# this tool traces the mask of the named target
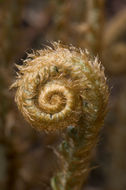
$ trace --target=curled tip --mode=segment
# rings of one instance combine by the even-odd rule
[[[46,49],[37,51],[37,53],[33,51],[33,54],[29,54],[27,59],[24,62],[24,66],[16,66],[19,70],[16,82],[13,83],[10,88],[16,87],[17,89],[15,100],[17,104],[19,109],[22,113],[26,120],[35,128],[39,130],[52,131],[63,129],[69,126],[73,126],[77,127],[77,124],[80,118],[83,118],[85,123],[95,122],[99,118],[103,119],[104,115],[103,109],[106,109],[107,96],[108,92],[108,88],[106,84],[106,79],[97,58],[94,59],[90,58],[90,54],[85,50],[78,49],[72,46],[66,46],[59,42],[52,42],[53,48],[46,47]]]

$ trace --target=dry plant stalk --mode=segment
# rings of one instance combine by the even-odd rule
[[[2,26],[1,28],[0,35],[0,47],[1,45],[0,54],[0,58],[2,62],[3,65],[6,64],[11,61],[18,51],[17,51],[18,49],[16,45],[20,35],[20,28],[18,28],[21,22],[21,17],[23,8],[26,2],[25,0],[21,0],[17,1],[15,0],[11,0],[13,1],[5,1],[3,2],[3,6],[1,12],[2,16],[0,21]]]
[[[109,23],[107,25],[104,35],[103,43],[104,45],[103,54],[103,58],[104,64],[108,71],[113,74],[115,75],[117,74],[121,74],[126,72],[126,44],[125,40],[126,36],[126,25],[123,23],[126,23],[126,7],[125,9],[120,11],[117,15],[113,17]]]
[[[88,46],[88,47],[92,52],[95,55],[99,54],[98,55],[101,59],[101,55],[103,47],[102,40],[103,42],[102,36],[103,38],[104,22],[104,0],[87,0],[87,22],[88,28],[89,28],[87,33],[86,34],[86,42]]]
[[[23,66],[18,66],[19,72],[16,82],[11,86],[17,88],[15,99],[19,109],[25,118],[35,129],[42,130],[49,132],[60,130],[64,135],[64,139],[59,148],[58,154],[62,162],[61,171],[52,179],[51,183],[54,190],[76,190],[80,189],[89,172],[89,162],[91,157],[91,153],[97,142],[99,131],[103,122],[104,116],[106,112],[106,107],[108,100],[108,88],[106,84],[106,80],[103,67],[99,63],[97,58],[92,59],[87,51],[83,51],[72,46],[65,46],[60,43],[53,43],[53,48],[48,47],[46,50],[40,50],[29,55]]]

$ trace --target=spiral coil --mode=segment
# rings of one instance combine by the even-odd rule
[[[34,127],[40,130],[53,131],[58,129],[62,129],[70,125],[76,126],[81,116],[82,118],[83,116],[84,122],[92,123],[104,117],[105,109],[108,97],[108,89],[106,83],[106,79],[104,75],[104,70],[99,63],[97,59],[92,59],[89,55],[87,51],[82,51],[80,48],[79,50],[72,46],[68,47],[63,45],[60,43],[53,43],[53,48],[48,47],[44,50],[40,50],[32,54],[28,55],[28,58],[24,62],[23,66],[17,66],[19,70],[16,82],[11,86],[17,88],[15,99],[19,109],[22,113],[27,121]]]

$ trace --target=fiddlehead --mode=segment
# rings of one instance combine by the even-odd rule
[[[28,57],[23,66],[18,67],[20,71],[17,81],[11,87],[17,87],[16,97],[15,99],[19,108],[28,122],[37,129],[49,131],[53,131],[59,129],[68,128],[64,134],[66,140],[61,144],[59,152],[61,156],[63,163],[62,171],[52,181],[53,190],[54,189],[58,190],[79,189],[82,184],[84,176],[86,177],[88,171],[88,166],[91,150],[96,144],[97,140],[97,136],[105,114],[108,97],[108,88],[106,84],[106,79],[104,75],[104,70],[99,63],[97,59],[93,60],[86,51],[79,50],[71,46],[70,47],[64,46],[59,43],[54,43],[53,48],[48,48],[45,50],[41,50],[34,54]]]

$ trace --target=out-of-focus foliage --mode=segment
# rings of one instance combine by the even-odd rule
[[[18,111],[14,102],[14,92],[9,90],[9,86],[12,84],[16,70],[14,63],[21,65],[22,63],[21,59],[25,58],[27,53],[32,51],[31,49],[43,48],[44,44],[48,44],[48,41],[60,40],[68,44],[71,43],[76,46],[89,49],[94,55],[98,54],[105,68],[111,93],[109,104],[109,110],[102,133],[101,140],[94,154],[94,160],[92,163],[91,173],[85,189],[88,190],[97,190],[101,189],[110,190],[126,190],[126,155],[125,151],[126,147],[126,119],[125,115],[126,111],[126,49],[126,4],[125,0],[77,0],[35,0],[18,0],[7,1],[0,0],[0,190],[47,190],[51,189],[50,184],[50,179],[55,171],[59,166],[54,153],[54,148],[61,139],[60,134],[55,134],[47,135],[37,132],[28,125]]]

